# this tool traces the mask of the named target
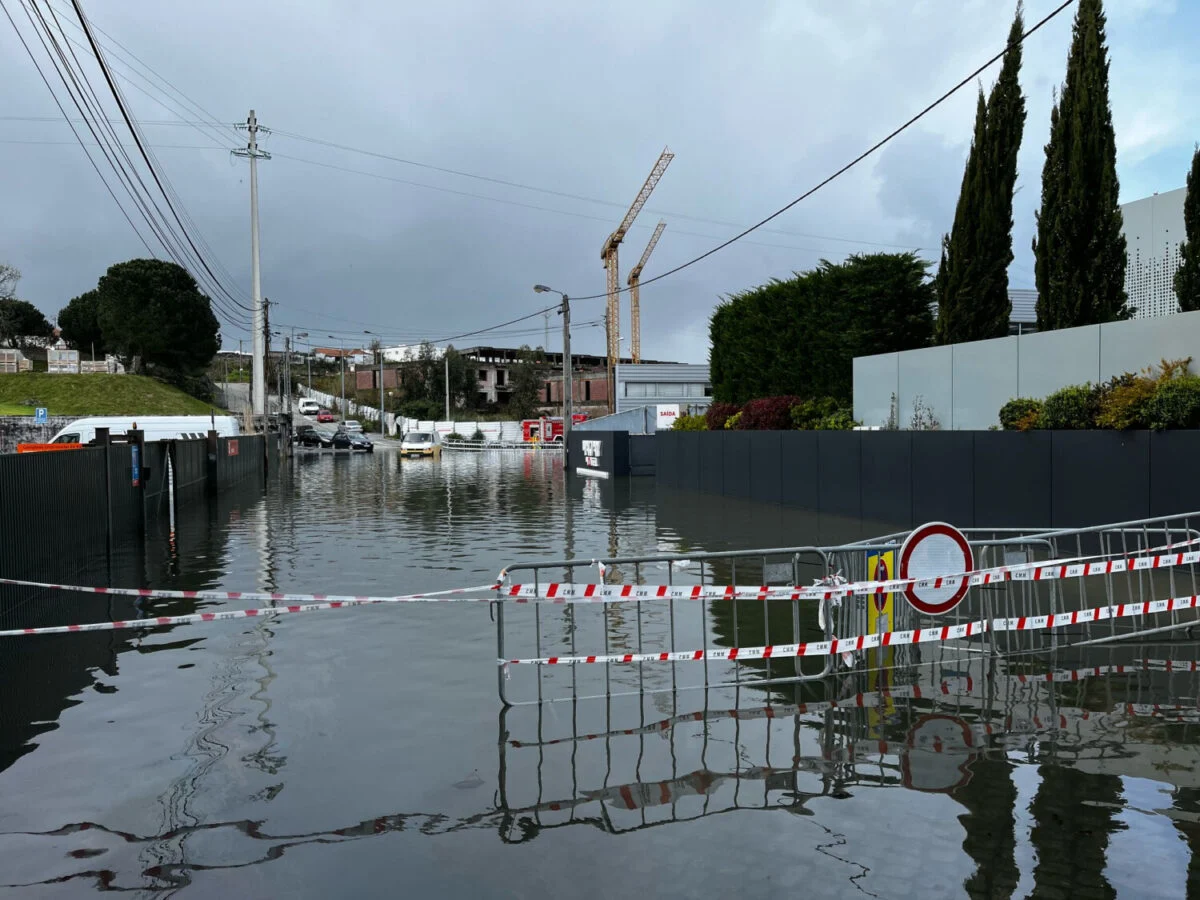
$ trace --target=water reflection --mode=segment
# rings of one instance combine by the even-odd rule
[[[500,711],[495,699],[494,626],[483,607],[467,609],[376,609],[133,633],[82,634],[0,643],[0,885],[235,895],[395,893],[398,877],[411,891],[530,896],[568,889],[587,896],[653,888],[662,897],[740,891],[755,883],[831,896],[1183,896],[1200,893],[1200,676],[1194,642],[999,656],[941,647],[812,682],[755,687],[759,669],[740,665],[742,686],[705,688],[701,666],[613,670],[612,683],[629,695]],[[372,458],[302,457],[267,488],[182,507],[173,541],[154,524],[144,547],[62,564],[55,578],[202,589],[392,592],[485,582],[503,566],[532,557],[579,558],[815,542],[849,526],[746,505],[706,506],[710,498],[658,497],[647,480],[562,481],[560,461],[547,454],[505,458],[474,455],[411,464],[382,453]],[[195,603],[56,596],[3,588],[0,613],[10,625],[194,611]],[[662,614],[645,604],[612,612],[603,635],[581,618],[547,619],[562,646],[635,645]],[[706,633],[679,636],[721,642],[723,632],[791,629],[790,606],[738,604],[738,616],[706,606]],[[658,581],[671,571],[646,569],[619,577]],[[675,670],[691,691],[670,692]]]

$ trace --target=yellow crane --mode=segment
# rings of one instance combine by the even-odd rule
[[[660,220],[653,233],[638,263],[630,272],[627,282],[630,290],[631,334],[631,355],[633,364],[641,363],[640,325],[640,277],[643,269],[655,247],[666,225],[665,221]]]
[[[607,302],[606,321],[609,410],[615,410],[615,388],[613,367],[620,354],[620,296],[618,262],[618,248],[636,217],[640,212],[674,156],[668,148],[664,148],[641,189],[619,226],[607,239],[602,247],[601,258],[605,266],[607,279]]]

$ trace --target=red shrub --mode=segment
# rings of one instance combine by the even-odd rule
[[[705,414],[706,423],[708,431],[719,431],[724,429],[725,421],[739,412],[741,408],[736,404],[721,402],[715,402],[710,405]]]
[[[740,430],[790,430],[793,426],[791,418],[791,408],[801,403],[803,398],[792,396],[777,396],[752,400],[745,404],[739,424]]]

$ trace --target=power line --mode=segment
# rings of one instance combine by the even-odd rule
[[[170,198],[174,191],[168,192],[163,183],[165,176],[161,177],[151,161],[151,155],[144,146],[140,132],[132,120],[123,97],[113,78],[107,63],[91,32],[90,25],[81,7],[79,0],[70,0],[101,71],[143,159],[184,237],[204,269],[230,301],[247,312],[251,311],[250,307],[243,303],[227,290],[214,273],[197,247]]]
[[[595,204],[624,209],[626,205],[618,202],[526,184],[505,179],[444,167],[283,130],[275,129],[274,133],[278,136],[380,159],[512,188]],[[774,229],[763,229],[772,233],[845,243],[908,249],[906,245]],[[648,209],[647,212],[664,217],[735,228],[743,227],[737,223],[662,210]],[[611,221],[605,218],[598,220],[606,222]],[[682,233],[673,229],[671,233]]]
[[[702,254],[659,275],[641,282],[642,287],[664,279],[702,261],[743,238],[789,210],[850,170],[925,116],[1003,57],[1008,48],[1006,47],[904,123],[849,162],[807,191],[758,222]],[[1022,43],[1072,4],[1075,0],[1065,0],[1058,7],[1026,31],[1018,40]],[[608,298],[606,293],[576,297],[576,301]],[[620,294],[629,291],[627,287],[619,289]]]

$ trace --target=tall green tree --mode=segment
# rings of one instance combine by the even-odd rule
[[[154,259],[136,259],[114,265],[100,279],[96,290],[99,296],[98,319],[106,344],[135,371],[152,367],[164,373],[202,374],[219,348],[219,323],[212,311],[209,298],[201,292],[192,276],[179,265]]]
[[[1174,278],[1174,290],[1182,311],[1192,311],[1200,309],[1200,145],[1196,145],[1187,182],[1187,190],[1184,203],[1184,220],[1186,240],[1180,244],[1181,266]]]
[[[0,343],[12,347],[21,348],[34,345],[42,346],[40,342],[52,337],[53,331],[52,327],[40,310],[29,302],[13,298],[0,299]]]
[[[717,307],[710,320],[710,373],[716,401],[737,402],[768,396],[834,397],[848,402],[851,398],[853,357],[928,346],[933,335],[933,288],[927,273],[929,264],[912,253],[854,255],[841,263],[822,261],[816,269],[730,296]]]
[[[1119,184],[1116,172],[1116,152],[1108,85],[1109,68],[1105,30],[1106,21],[1101,0],[1078,0],[1066,78],[1051,116],[1051,134],[1045,149],[1041,207],[1037,214],[1037,235],[1033,243],[1038,301],[1038,329],[1046,330],[1128,319],[1134,311],[1128,307],[1124,286],[1127,255],[1118,200]]]
[[[1012,304],[1009,299],[1007,269],[1012,260],[1012,201],[1017,175],[1017,161],[1025,119],[1025,103],[1019,84],[1024,26],[1022,8],[1018,5],[999,77],[986,100],[981,89],[978,97],[975,127],[951,232],[943,239],[943,260],[935,283],[939,307],[936,334],[937,342],[944,344],[1006,336]]]
[[[974,134],[963,177],[951,232],[943,239],[944,271],[940,268],[937,281],[939,289],[936,340],[940,345],[973,339],[967,336],[967,322],[978,299],[978,284],[982,220],[985,189],[984,164],[987,134],[987,109],[984,95],[981,89],[978,95]]]
[[[66,341],[82,353],[94,353],[102,356],[108,351],[99,322],[99,312],[100,294],[94,289],[72,299],[58,314],[58,324]]]

